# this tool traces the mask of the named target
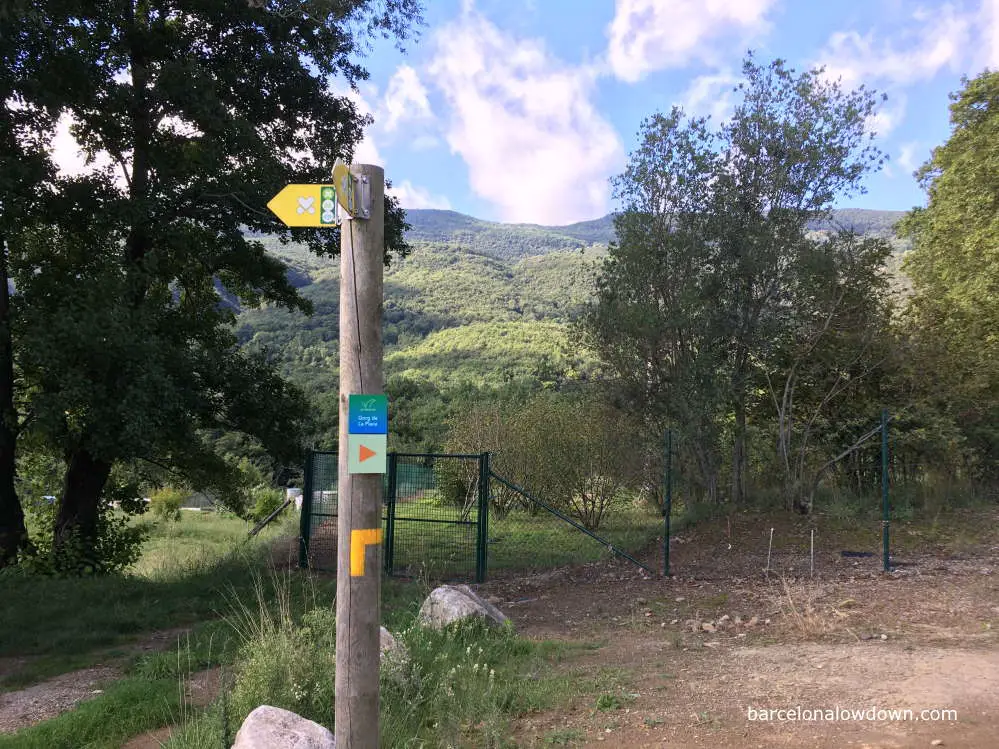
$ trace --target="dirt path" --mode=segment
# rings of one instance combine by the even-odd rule
[[[101,694],[105,686],[121,677],[120,661],[124,658],[120,655],[105,663],[59,675],[22,689],[0,693],[0,734],[11,733],[20,729],[57,716],[73,708],[79,703]],[[134,654],[159,651],[175,646],[179,637],[190,630],[187,626],[153,632],[128,646],[128,650]],[[15,673],[30,664],[31,658],[6,659],[0,666],[0,673]]]
[[[80,702],[96,696],[102,692],[102,687],[120,676],[119,669],[107,666],[98,666],[61,675],[24,689],[0,694],[0,734],[13,732],[19,729],[56,716],[72,708]]]
[[[595,642],[601,647],[565,666],[575,677],[605,684],[601,692],[581,697],[559,711],[527,716],[517,722],[515,735],[520,746],[707,747],[758,747],[904,749],[911,747],[999,747],[999,574],[999,559],[994,546],[971,559],[914,558],[913,571],[883,576],[872,562],[845,561],[815,581],[732,575],[731,579],[653,579],[614,561],[481,586],[515,621],[520,631],[530,637]],[[789,709],[863,711],[861,717],[842,720],[750,720],[750,711]],[[867,715],[870,708],[911,710],[913,715]],[[956,713],[921,715],[923,710],[950,710]]]

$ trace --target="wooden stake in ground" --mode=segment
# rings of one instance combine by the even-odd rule
[[[350,171],[358,180],[363,196],[365,179],[370,192],[370,217],[343,220],[341,227],[339,430],[337,584],[336,617],[335,729],[336,745],[345,749],[377,749],[379,742],[379,658],[382,474],[349,473],[348,402],[349,394],[381,394],[384,390],[381,328],[383,293],[384,213],[384,170],[375,165],[353,165]]]

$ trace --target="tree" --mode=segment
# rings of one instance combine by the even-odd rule
[[[654,427],[655,446],[665,426],[674,427],[699,468],[703,496],[718,498],[719,442],[726,434],[732,439],[730,499],[741,502],[746,492],[748,413],[767,373],[776,367],[779,342],[802,320],[817,315],[807,296],[794,297],[809,275],[821,270],[834,280],[842,268],[835,264],[815,265],[816,243],[807,238],[808,225],[829,216],[834,198],[858,191],[864,175],[883,161],[864,125],[878,99],[864,88],[845,93],[838,83],[825,81],[821,69],[798,73],[778,60],[763,67],[749,55],[743,65],[744,80],[736,90],[742,97],[730,120],[712,132],[705,120],[687,120],[677,108],[669,116],[657,115],[643,122],[642,141],[616,187],[624,208],[615,221],[619,242],[613,246],[599,282],[598,299],[586,322],[591,341],[620,378]]]
[[[31,65],[37,54],[37,42],[44,30],[44,20],[37,11],[22,4],[0,14],[0,100],[5,104],[0,120],[0,569],[12,562],[27,541],[24,514],[16,489],[17,442],[22,426],[18,405],[15,369],[14,333],[16,310],[11,298],[13,287],[11,278],[12,250],[9,241],[12,234],[38,210],[47,183],[51,180],[52,170],[43,148],[44,142],[40,134],[51,130],[53,122],[52,112],[32,104],[27,98],[42,84]]]
[[[74,134],[90,157],[104,160],[87,176],[57,180],[48,211],[17,227],[19,247],[28,261],[22,266],[26,320],[23,370],[37,387],[38,426],[66,457],[67,469],[56,526],[57,542],[73,534],[91,537],[103,487],[115,461],[147,460],[205,479],[224,476],[226,465],[203,438],[204,429],[230,428],[255,435],[274,451],[296,446],[304,407],[298,394],[261,363],[239,352],[230,328],[234,313],[219,301],[219,289],[250,307],[264,300],[304,312],[311,308],[286,279],[285,267],[246,233],[273,233],[305,242],[315,252],[333,256],[338,250],[337,234],[315,230],[285,230],[263,206],[287,182],[323,182],[335,158],[349,159],[367,121],[346,98],[331,93],[327,80],[341,74],[352,85],[367,74],[355,60],[366,34],[379,33],[403,39],[420,15],[416,0],[356,0],[351,2],[280,0],[253,4],[206,0],[96,2],[82,10],[77,2],[50,0],[38,5],[47,22],[23,37],[15,54],[33,50],[34,74],[45,79],[45,87],[22,86],[27,104],[72,118]],[[402,211],[391,199],[387,203],[387,250],[404,250]]]
[[[885,370],[884,364],[892,349],[890,334],[892,307],[886,263],[891,247],[879,238],[861,238],[847,231],[822,239],[804,238],[799,257],[800,266],[789,289],[788,306],[793,313],[774,344],[774,352],[763,372],[776,420],[775,425],[778,465],[783,477],[785,501],[803,512],[811,511],[814,459],[816,437],[829,432],[832,405],[836,405],[836,421],[845,422],[849,411],[841,404],[846,394],[868,406],[858,390],[873,373]]]
[[[667,115],[657,114],[643,121],[641,146],[632,154],[627,170],[615,183],[615,192],[625,209],[614,218],[618,242],[612,245],[597,280],[597,299],[582,322],[581,334],[619,378],[624,398],[639,416],[645,443],[650,447],[646,460],[648,485],[660,486],[661,473],[656,457],[661,451],[661,436],[669,425],[678,431],[697,471],[697,484],[703,497],[713,502],[717,498],[719,463],[717,454],[719,437],[718,378],[724,355],[720,334],[713,332],[712,307],[718,290],[717,279],[704,270],[711,262],[712,247],[706,240],[710,210],[710,180],[716,169],[716,141],[703,120],[686,120],[676,107]]]
[[[737,502],[744,498],[747,463],[746,422],[749,395],[754,384],[753,359],[767,360],[774,337],[788,324],[787,312],[801,312],[788,303],[788,288],[803,262],[798,254],[809,245],[802,240],[810,222],[830,216],[834,199],[860,191],[862,177],[883,163],[883,155],[870,143],[874,136],[864,126],[876,106],[877,96],[863,88],[845,93],[839,84],[824,81],[821,69],[797,73],[778,60],[761,67],[749,55],[743,65],[744,82],[736,89],[744,94],[730,121],[721,128],[721,164],[713,188],[712,214],[716,224],[712,233],[718,244],[717,270],[724,279],[724,290],[719,300],[725,328],[730,338],[728,362],[729,396],[734,418],[730,498]]]
[[[930,160],[915,173],[928,197],[928,205],[912,210],[899,225],[899,234],[913,242],[903,267],[915,286],[908,312],[913,353],[920,361],[921,398],[957,423],[983,471],[999,465],[999,338],[996,333],[999,328],[999,72],[986,70],[972,80],[962,79],[962,89],[951,96],[951,134],[946,143],[934,149]]]

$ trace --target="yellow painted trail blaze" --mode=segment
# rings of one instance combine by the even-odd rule
[[[352,577],[365,575],[365,552],[368,545],[382,543],[383,532],[381,528],[375,529],[355,529],[351,531],[350,548],[350,573]]]

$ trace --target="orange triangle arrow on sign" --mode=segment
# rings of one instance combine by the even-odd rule
[[[376,452],[372,450],[363,444],[359,446],[359,462],[362,462],[376,455]]]

